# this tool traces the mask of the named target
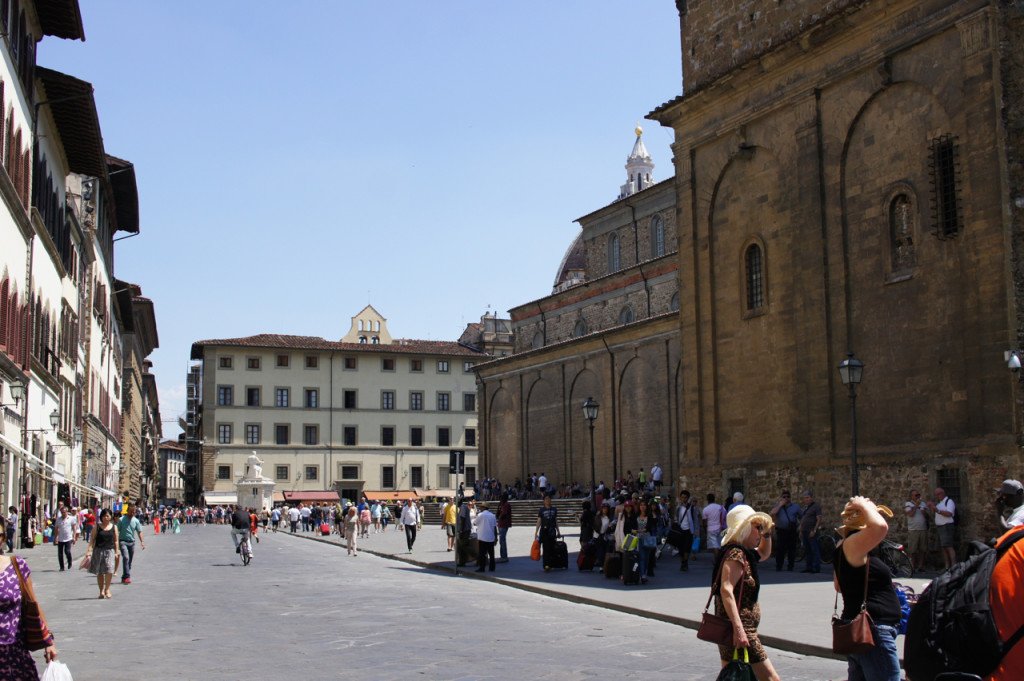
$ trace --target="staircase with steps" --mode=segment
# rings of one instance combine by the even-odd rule
[[[558,509],[558,516],[563,532],[572,532],[578,525],[577,519],[582,510],[583,498],[570,498],[568,499],[552,499],[552,505]],[[542,500],[510,500],[512,511],[512,526],[532,526],[536,524],[538,512],[543,504]],[[440,504],[435,502],[424,502],[423,509],[424,525],[440,525]],[[500,501],[488,501],[489,509],[496,515]]]

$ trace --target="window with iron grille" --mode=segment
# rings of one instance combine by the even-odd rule
[[[960,233],[962,226],[962,219],[958,197],[959,176],[960,172],[958,149],[955,137],[947,134],[932,140],[930,160],[931,172],[931,197],[936,237],[942,240],[953,238]]]
[[[914,216],[913,205],[908,194],[900,193],[891,200],[889,210],[890,258],[892,271],[897,272],[912,268],[916,265],[916,249],[914,241]]]
[[[359,480],[359,465],[341,465],[341,480]]]
[[[217,469],[217,479],[222,480],[231,480],[231,467],[228,465],[220,465]]]
[[[289,480],[290,475],[289,466],[287,465],[275,465],[275,480]]]
[[[305,481],[314,481],[318,480],[319,467],[314,465],[306,465],[305,468]]]
[[[751,244],[747,249],[745,254],[746,276],[746,310],[751,311],[761,309],[764,305],[764,267],[762,250],[758,244]]]
[[[942,488],[950,499],[957,505],[962,505],[965,501],[962,497],[962,489],[960,471],[959,467],[946,467],[936,471],[936,486]]]

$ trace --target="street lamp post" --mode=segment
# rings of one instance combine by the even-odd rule
[[[857,359],[852,351],[847,353],[847,359],[843,360],[838,367],[843,384],[849,387],[851,422],[851,442],[852,494],[855,496],[859,495],[859,475],[857,455],[857,431],[856,408],[856,386],[862,381],[864,363]]]
[[[589,396],[582,404],[583,413],[589,423],[590,441],[591,482],[590,489],[592,495],[597,483],[596,478],[595,452],[594,443],[594,424],[599,412],[599,403]]]

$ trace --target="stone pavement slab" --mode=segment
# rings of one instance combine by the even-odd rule
[[[540,564],[528,558],[534,534],[530,528],[514,527],[508,532],[509,563],[497,564],[495,572],[481,575],[474,572],[476,566],[459,569],[474,577],[483,577],[535,592],[579,602],[610,608],[696,629],[709,593],[711,579],[712,557],[710,553],[701,554],[686,573],[679,570],[679,559],[664,552],[656,567],[656,576],[645,585],[626,586],[617,580],[609,580],[597,571],[582,573],[577,570],[578,534],[566,534],[565,539],[570,551],[569,570],[545,573]],[[766,645],[802,654],[838,659],[831,651],[831,618],[835,594],[830,566],[825,565],[821,574],[803,574],[799,564],[794,572],[776,572],[774,559],[760,564],[762,619],[759,633]],[[362,550],[435,569],[454,570],[454,553],[447,552],[445,534],[438,526],[427,526],[420,531],[412,554],[407,553],[404,532],[389,528],[385,534],[372,534],[359,542]],[[930,580],[913,578],[899,581],[920,592]],[[300,531],[299,536],[337,543],[341,541],[335,534],[328,538]],[[899,637],[898,644],[902,655],[903,637]]]
[[[421,679],[529,679],[554,680],[643,678],[647,681],[693,681],[716,678],[718,669],[715,648],[681,634],[679,627],[610,610],[558,600],[483,580],[469,579],[367,554],[352,559],[336,546],[277,535],[263,536],[251,565],[244,568],[233,550],[227,526],[186,527],[180,535],[147,536],[148,550],[137,553],[132,585],[114,584],[112,600],[96,600],[95,580],[84,572],[57,573],[55,550],[50,545],[23,552],[33,571],[38,594],[56,636],[61,660],[68,664],[76,681],[176,680],[358,679],[362,681]],[[845,664],[771,649],[770,656],[786,681],[820,681],[845,678]],[[400,537],[378,535],[373,539],[381,546]],[[425,552],[432,538],[426,531],[419,546]]]

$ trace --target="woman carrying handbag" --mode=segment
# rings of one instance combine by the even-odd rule
[[[57,652],[52,635],[46,626],[45,619],[36,599],[29,566],[21,557],[11,556],[8,558],[0,558],[0,565],[3,569],[0,573],[0,677],[6,681],[39,681],[37,666],[31,655],[31,650],[43,649],[46,661],[56,660]],[[3,546],[4,535],[0,529],[0,547]]]
[[[835,569],[834,583],[836,591],[842,594],[844,608],[841,616],[833,621],[834,651],[847,653],[849,681],[900,681],[901,677],[896,639],[901,610],[888,567],[875,553],[878,546],[887,534],[888,526],[885,515],[892,519],[894,513],[885,506],[877,506],[869,499],[858,496],[850,499],[842,512],[843,526],[836,530],[843,538],[838,544],[834,561]],[[864,652],[848,652],[857,648]]]
[[[736,649],[747,649],[750,664],[758,681],[779,681],[779,677],[760,642],[757,630],[762,616],[758,598],[760,585],[757,568],[758,564],[772,556],[772,536],[773,522],[768,514],[756,511],[748,505],[740,504],[728,512],[726,520],[727,528],[713,575],[720,573],[718,591],[715,598],[715,615],[727,617],[732,626],[732,642],[718,645],[723,669],[732,663]]]

